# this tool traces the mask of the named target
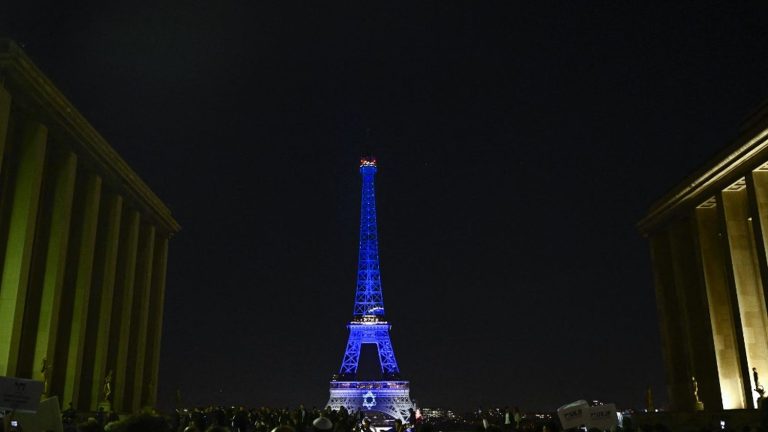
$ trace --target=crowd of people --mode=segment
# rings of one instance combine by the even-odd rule
[[[350,412],[343,408],[337,410],[312,408],[308,409],[301,405],[295,409],[279,409],[269,408],[247,409],[243,407],[224,407],[212,406],[204,408],[177,409],[169,417],[150,410],[121,420],[116,414],[99,411],[85,418],[77,414],[71,407],[61,413],[64,432],[266,432],[376,432],[370,419],[364,416],[362,412]],[[411,415],[406,422],[395,420],[387,432],[431,432],[431,426],[416,420],[415,412],[411,411]],[[0,423],[0,432],[24,432],[23,425],[14,426],[5,431]]]
[[[426,432],[441,431],[482,432],[557,432],[561,429],[555,418],[542,419],[534,416],[526,416],[518,408],[489,411],[477,411],[462,422],[457,424],[425,421],[412,410],[405,422],[398,419],[390,422],[383,430],[381,423],[375,428],[363,412],[312,408],[308,409],[301,405],[294,409],[256,408],[211,406],[203,408],[177,409],[170,415],[163,415],[151,410],[121,419],[114,412],[108,413],[101,410],[84,417],[70,407],[62,412],[63,431],[68,432],[377,432]],[[0,421],[0,432],[25,432],[23,425],[9,428]],[[646,431],[667,431],[661,426],[646,429]],[[624,430],[635,430],[628,424],[624,424]]]
[[[308,409],[301,405],[295,409],[279,409],[269,408],[247,409],[243,407],[209,407],[204,409],[176,410],[172,419],[172,429],[177,432],[202,432],[212,427],[228,427],[227,432],[296,432],[374,432],[371,427],[370,420],[364,417],[362,412],[350,412],[343,408],[339,410],[332,410],[328,408],[321,410],[316,408]],[[392,432],[405,432],[405,428],[401,424],[399,429],[395,428]],[[410,426],[416,427],[415,415],[411,420]]]

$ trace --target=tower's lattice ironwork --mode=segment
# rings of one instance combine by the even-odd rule
[[[406,421],[409,413],[408,409],[414,407],[409,395],[409,382],[399,379],[400,374],[393,350],[389,332],[391,327],[385,319],[379,262],[374,177],[378,167],[374,158],[362,158],[360,168],[362,188],[359,259],[353,319],[348,326],[349,337],[339,373],[335,374],[331,382],[329,401],[327,405],[334,409],[345,407],[349,410],[377,411]],[[373,344],[377,347],[382,376],[380,381],[357,381],[357,372],[362,344]]]
[[[374,160],[363,160],[360,169],[363,181],[362,188],[360,231],[360,239],[357,280],[357,285],[353,315],[357,317],[368,316],[384,316],[384,311],[379,262],[374,178],[377,168]]]

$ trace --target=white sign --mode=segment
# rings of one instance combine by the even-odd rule
[[[597,428],[603,430],[609,430],[614,427],[618,426],[618,419],[615,404],[608,404],[604,405],[592,406],[589,411],[589,417],[587,423],[586,423],[589,428]]]
[[[587,423],[590,410],[589,404],[583,400],[579,400],[558,408],[557,413],[563,429],[577,428]]]
[[[0,409],[22,412],[31,412],[33,413],[37,411],[43,389],[43,382],[31,380],[8,377],[0,377]]]
[[[588,403],[582,399],[560,407],[557,411],[563,429],[577,428],[583,425],[589,428],[596,428],[602,430],[609,430],[614,427],[618,426],[618,418],[615,404],[610,404],[594,406],[590,407]]]
[[[63,425],[61,420],[61,416],[58,399],[54,396],[40,402],[38,409],[36,413],[18,413],[14,416],[18,421],[24,431],[42,431],[63,432]]]

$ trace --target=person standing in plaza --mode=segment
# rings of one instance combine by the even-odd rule
[[[513,417],[515,425],[515,429],[518,430],[520,429],[520,425],[522,420],[522,415],[518,407],[514,407]]]

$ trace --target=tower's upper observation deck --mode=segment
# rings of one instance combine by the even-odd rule
[[[365,156],[361,158],[360,165],[361,170],[365,168],[373,168],[375,172],[375,170],[377,166],[377,162],[375,157],[371,156]]]

